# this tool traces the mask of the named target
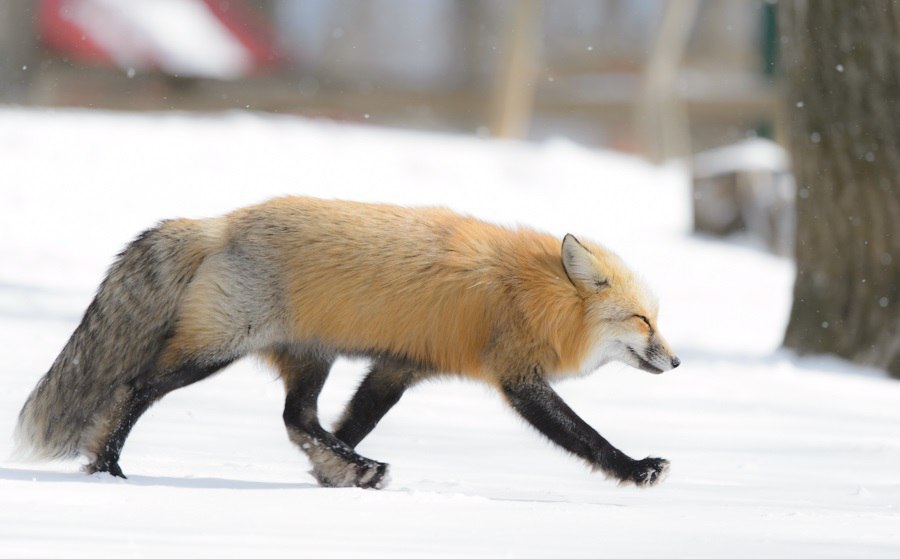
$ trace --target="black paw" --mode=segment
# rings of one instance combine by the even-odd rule
[[[106,472],[115,477],[118,477],[123,479],[127,479],[122,470],[116,461],[96,460],[84,467],[84,471],[88,474]]]
[[[655,485],[663,479],[668,472],[669,466],[669,461],[661,458],[649,457],[644,459],[635,461],[630,465],[624,475],[620,479],[620,484],[633,484],[639,487],[647,487]]]

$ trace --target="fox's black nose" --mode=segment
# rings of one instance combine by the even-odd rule
[[[678,357],[674,356],[671,358],[671,362],[672,368],[677,368],[681,363],[680,359]]]

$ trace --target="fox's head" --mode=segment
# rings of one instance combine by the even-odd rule
[[[659,374],[679,366],[680,362],[659,332],[656,326],[658,307],[656,299],[643,284],[624,264],[616,255],[597,246],[585,246],[569,233],[562,242],[562,259],[566,274],[583,300],[587,325],[594,338],[589,354],[581,365],[582,372],[588,372],[608,362],[619,361],[648,372]]]

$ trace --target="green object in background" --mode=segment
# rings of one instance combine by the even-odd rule
[[[768,1],[763,4],[762,16],[761,35],[761,51],[763,63],[763,74],[770,79],[774,79],[777,73],[778,45],[778,40],[776,14],[776,4]]]
[[[778,58],[779,50],[776,14],[778,9],[774,2],[764,2],[762,8],[762,19],[760,29],[760,51],[763,64],[762,73],[769,81],[774,81],[778,74]],[[774,125],[770,120],[759,121],[755,128],[756,137],[774,139]]]

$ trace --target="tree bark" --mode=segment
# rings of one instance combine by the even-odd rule
[[[796,277],[793,304],[784,344],[800,353],[832,353],[860,363],[887,369],[900,379],[900,216],[900,0],[871,0],[848,2],[841,0],[779,1],[779,19],[790,145],[797,188]]]

